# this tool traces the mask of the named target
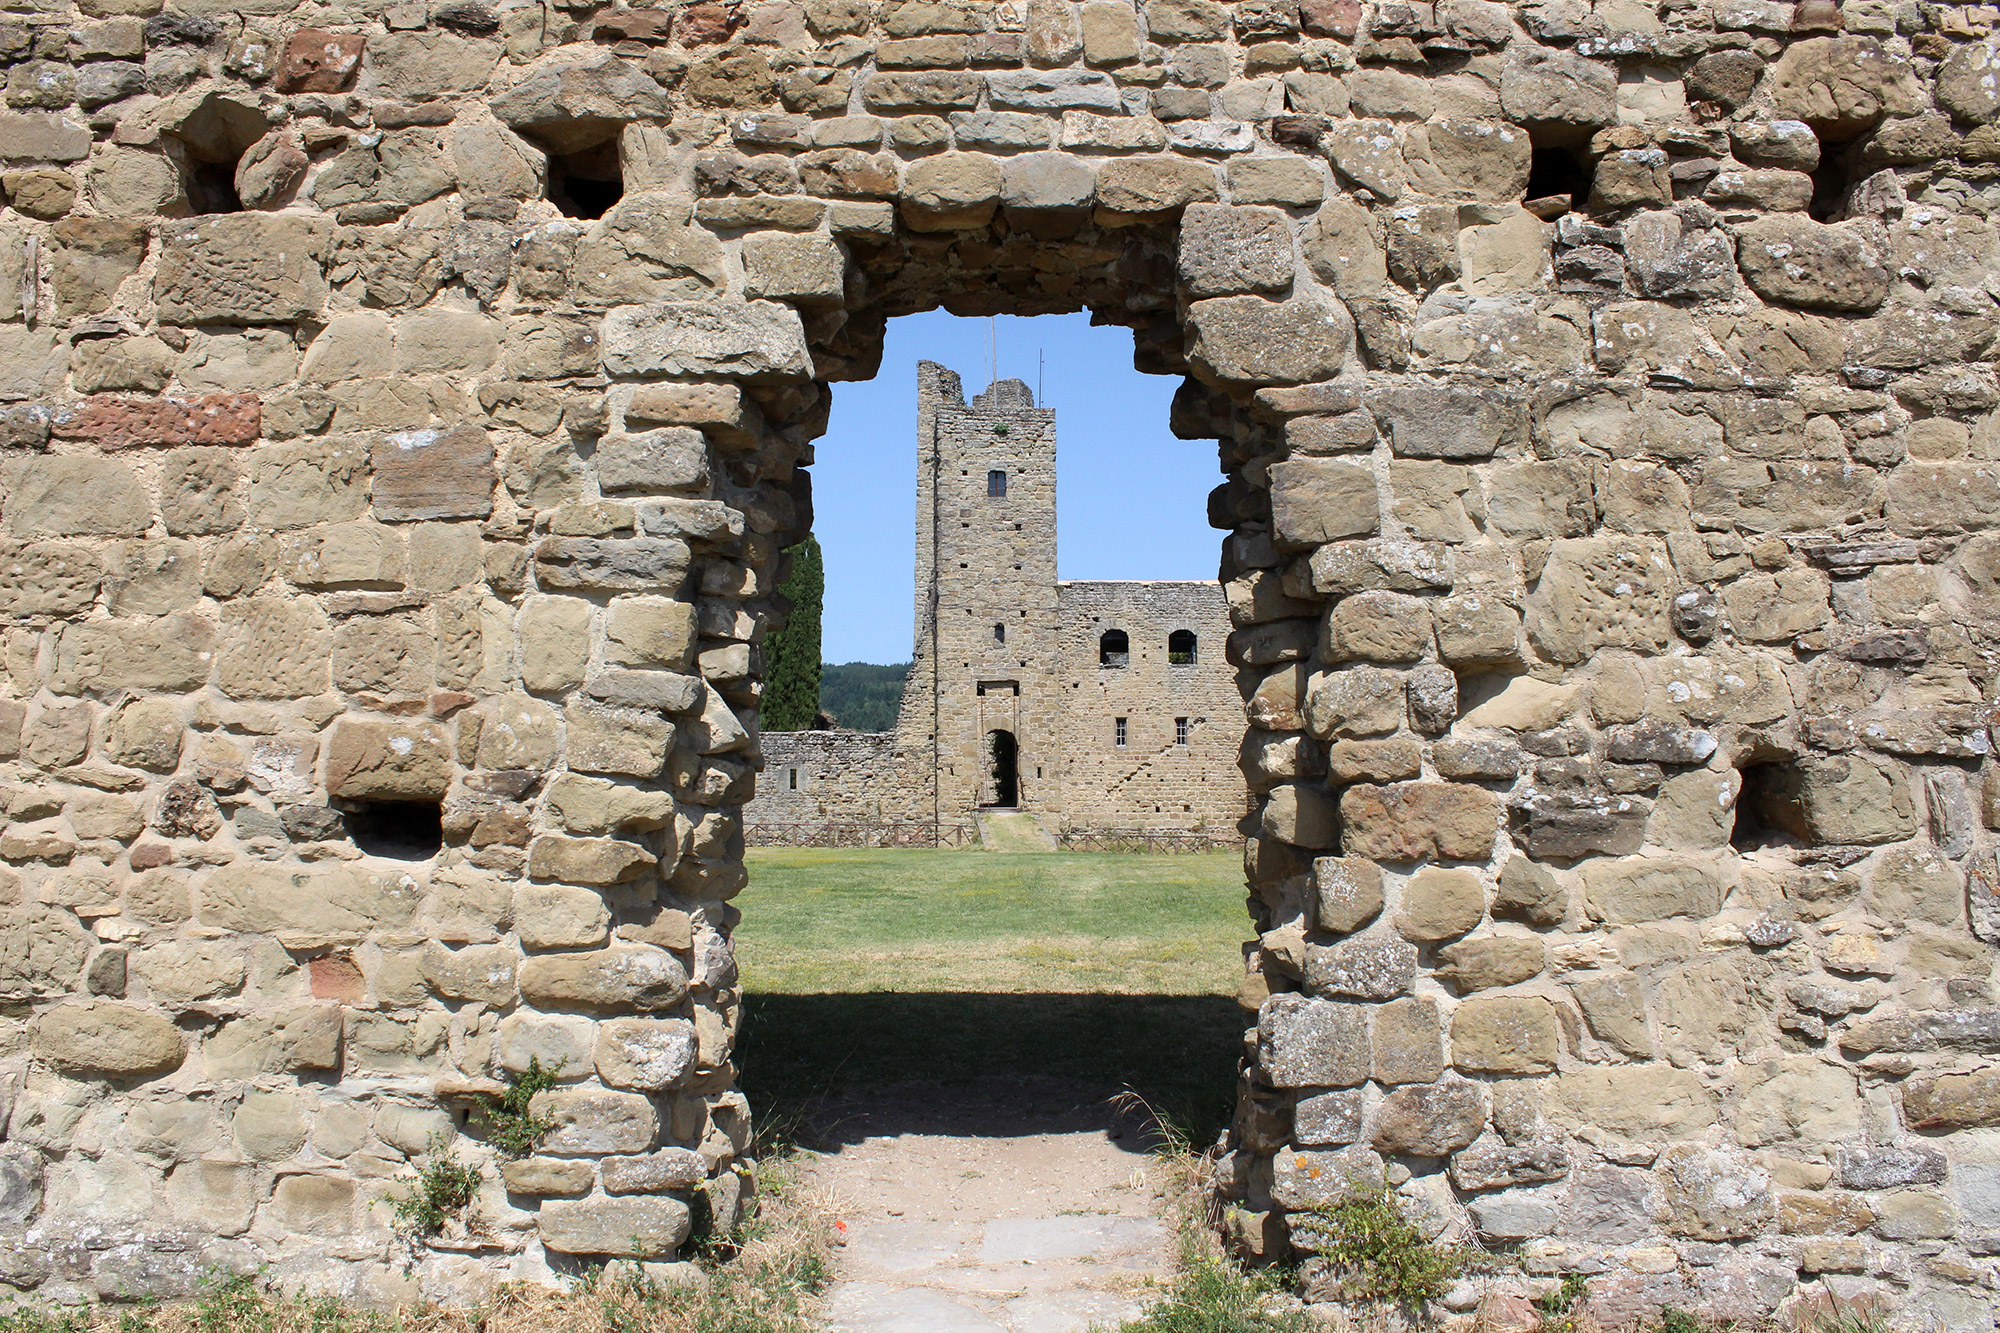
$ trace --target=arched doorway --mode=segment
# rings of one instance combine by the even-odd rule
[[[1014,733],[1004,729],[997,729],[988,733],[989,774],[987,788],[988,799],[981,804],[995,808],[1014,808],[1019,804],[1018,747]]]

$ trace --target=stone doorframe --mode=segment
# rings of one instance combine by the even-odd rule
[[[1170,427],[1221,444],[1215,525],[1247,718],[1245,1066],[1218,1179],[1233,1242],[1254,1258],[1315,1246],[1317,1209],[1384,1181],[1431,1227],[1517,1253],[1515,1283],[1588,1273],[1600,1319],[1672,1304],[1761,1318],[1817,1274],[1970,1324],[1992,1316],[1996,1100],[1994,666],[2000,610],[1992,208],[1971,202],[1993,156],[1993,49],[1972,13],[1863,3],[1684,7],[1164,0],[842,0],[571,12],[544,6],[328,11],[326,31],[259,14],[133,17],[136,1],[7,26],[17,64],[0,130],[0,461],[7,831],[0,835],[0,1282],[51,1299],[185,1292],[214,1263],[368,1299],[459,1298],[603,1257],[670,1260],[705,1210],[727,1225],[751,1191],[752,1112],[734,1086],[742,807],[759,775],[758,684],[783,549],[811,528],[808,465],[836,383],[874,374],[887,318],[942,306],[964,314],[1083,311],[1133,331],[1138,370],[1184,376]],[[482,1172],[475,1224],[412,1240],[390,1208],[433,1144],[451,1144]],[[472,1114],[533,1065],[557,1071],[532,1153],[502,1160]],[[420,862],[366,855],[344,817],[372,804],[436,807],[438,854]],[[1576,191],[1528,199],[1540,158]]]

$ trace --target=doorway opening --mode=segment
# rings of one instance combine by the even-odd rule
[[[990,808],[1012,809],[1019,805],[1018,746],[1014,733],[1004,729],[996,729],[988,734],[990,789],[992,799],[986,803]]]

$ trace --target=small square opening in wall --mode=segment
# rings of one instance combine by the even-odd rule
[[[623,183],[618,140],[614,138],[596,146],[568,154],[550,154],[548,161],[548,197],[565,216],[586,219],[601,219],[623,196]]]
[[[189,209],[195,215],[208,215],[246,211],[236,189],[236,162],[196,162],[189,165],[184,180]]]
[[[1784,760],[1749,764],[1740,769],[1741,785],[1736,801],[1730,845],[1738,851],[1751,851],[1795,841],[1810,842],[1810,832],[1803,800],[1804,775],[1795,762]]]
[[[437,855],[442,846],[441,803],[436,801],[356,801],[347,804],[344,814],[348,836],[358,849],[368,855],[407,861],[427,860]]]

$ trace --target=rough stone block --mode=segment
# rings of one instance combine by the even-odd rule
[[[552,1089],[537,1093],[530,1103],[530,1114],[553,1121],[553,1126],[542,1138],[540,1150],[553,1155],[570,1155],[647,1152],[654,1147],[660,1132],[659,1119],[651,1098],[633,1093],[586,1089]]]
[[[1181,282],[1192,297],[1223,296],[1254,292],[1281,293],[1292,285],[1293,245],[1287,220],[1281,209],[1192,203],[1183,215],[1179,238],[1179,272]]]
[[[1379,867],[1365,857],[1317,857],[1312,864],[1315,895],[1314,925],[1321,931],[1345,934],[1361,928],[1380,913],[1384,902],[1382,876]]]
[[[1396,918],[1397,931],[1415,943],[1435,943],[1461,936],[1476,928],[1486,913],[1485,891],[1478,875],[1470,870],[1430,866],[1419,870],[1401,887]]]
[[[1351,1198],[1379,1193],[1384,1188],[1383,1161],[1370,1147],[1357,1145],[1330,1152],[1282,1150],[1274,1157],[1273,1201],[1283,1207],[1300,1210],[1331,1207]],[[1294,1243],[1310,1244],[1309,1234],[1294,1234]]]
[[[679,1019],[659,1020],[615,1017],[600,1024],[593,1060],[600,1078],[613,1087],[659,1092],[677,1083],[693,1069],[696,1055],[696,1035],[694,1025]]]
[[[656,867],[656,858],[637,844],[609,838],[570,838],[543,834],[529,845],[528,871],[531,877],[582,885],[607,886],[639,878]]]
[[[270,934],[325,943],[356,943],[373,929],[404,927],[414,918],[420,896],[415,884],[404,884],[397,878],[340,866],[305,869],[287,865],[240,862],[212,870],[198,888],[200,920],[221,929]]]
[[[1372,1117],[1371,1145],[1383,1154],[1444,1158],[1471,1144],[1485,1128],[1487,1117],[1487,1097],[1481,1084],[1448,1075],[1435,1083],[1402,1085],[1387,1094],[1375,1108]]]
[[[543,1245],[558,1253],[614,1256],[627,1259],[652,1259],[673,1256],[691,1231],[689,1206],[677,1199],[661,1196],[635,1196],[571,1201],[553,1200],[543,1204],[537,1215],[537,1226]]]
[[[451,742],[442,728],[432,723],[381,722],[344,718],[336,722],[326,746],[326,781],[329,794],[338,797],[395,800],[441,799],[449,785],[453,770]]]
[[[37,1015],[31,1026],[34,1049],[39,1058],[71,1073],[119,1078],[152,1077],[176,1069],[186,1056],[183,1035],[163,1013],[147,1008],[105,999],[62,1003]]]
[[[1193,303],[1187,316],[1195,334],[1188,351],[1190,362],[1203,378],[1219,384],[1277,385],[1307,383],[1337,376],[1353,344],[1354,322],[1343,306],[1303,296],[1279,303],[1254,296],[1214,297]],[[1099,173],[1099,197],[1105,200],[1109,165]]]
[[[1315,994],[1348,996],[1373,1000],[1388,999],[1407,992],[1413,983],[1417,959],[1415,947],[1398,938],[1375,935],[1347,939],[1332,947],[1308,946],[1305,973],[1306,988]]]
[[[688,984],[687,970],[671,952],[657,948],[619,945],[602,951],[530,957],[522,963],[520,974],[521,993],[528,1002],[546,1009],[630,1009],[653,1010],[673,1008],[684,998]]]
[[[693,557],[686,543],[668,538],[607,539],[550,537],[535,545],[536,575],[544,588],[616,591],[675,592],[684,584]]]
[[[1349,788],[1340,798],[1344,851],[1351,855],[1394,861],[1437,859],[1485,861],[1490,857],[1499,822],[1499,804],[1493,794],[1479,788],[1456,784],[1414,782],[1380,786],[1365,783]]]
[[[1260,1066],[1274,1087],[1348,1087],[1364,1082],[1369,1076],[1371,1061],[1366,1006],[1281,994],[1264,1002],[1258,1025]]]
[[[194,444],[239,445],[254,443],[261,431],[261,402],[254,394],[216,394],[197,398],[113,399],[92,397],[76,408],[58,412],[51,419],[52,433],[59,438],[86,441],[107,452],[138,446],[168,446]]]
[[[1720,908],[1723,890],[1712,868],[1706,864],[1669,858],[1629,858],[1617,860],[1591,860],[1584,865],[1583,876],[1586,906],[1595,918],[1614,924],[1626,924],[1680,917],[1699,919],[1714,915]]]
[[[1375,534],[1381,523],[1376,477],[1369,469],[1334,460],[1302,458],[1276,463],[1270,468],[1273,539],[1285,549],[1304,550],[1327,542]]]
[[[1959,1130],[2000,1125],[2000,1070],[1985,1068],[1966,1073],[1913,1078],[1902,1085],[1903,1116],[1909,1128],[1916,1130]]]
[[[1451,1026],[1452,1063],[1458,1069],[1470,1073],[1511,1076],[1554,1073],[1559,1052],[1558,1023],[1554,1006],[1543,998],[1527,996],[1479,997],[1462,1002],[1453,1014]]]
[[[10,534],[25,536],[136,536],[143,533],[151,522],[153,508],[129,467],[116,460],[89,456],[46,456],[0,459],[0,481],[5,487],[4,525]]]
[[[671,301],[655,306],[617,306],[605,314],[602,343],[606,368],[617,374],[731,378],[746,383],[770,383],[807,378],[812,370],[798,313],[776,302]]]
[[[636,434],[614,433],[603,438],[595,458],[600,488],[603,492],[697,490],[707,487],[709,475],[707,445],[702,431],[688,427],[669,427]]]
[[[331,245],[332,219],[292,214],[235,213],[163,223],[159,230],[160,259],[154,278],[154,294],[162,320],[182,324],[289,324],[320,312],[326,292],[323,268]]]
[[[373,473],[371,500],[375,516],[386,523],[455,518],[485,518],[491,516],[496,475],[494,452],[484,429],[464,424],[441,430],[433,429],[392,433],[376,444],[370,453]]]

